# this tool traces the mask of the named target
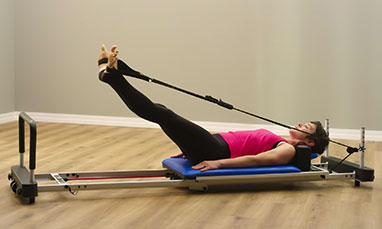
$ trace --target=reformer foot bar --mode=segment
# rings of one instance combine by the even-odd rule
[[[78,191],[89,190],[112,189],[148,188],[159,187],[168,187],[187,188],[194,191],[207,191],[209,186],[219,185],[248,184],[280,182],[299,181],[314,181],[338,179],[347,179],[355,181],[355,186],[359,186],[361,182],[369,182],[374,180],[374,170],[364,166],[364,151],[361,155],[361,165],[347,162],[337,166],[340,159],[328,156],[328,149],[321,158],[321,163],[311,164],[311,157],[312,153],[310,148],[306,146],[300,146],[296,147],[295,163],[291,165],[266,167],[210,170],[203,172],[192,169],[187,159],[179,158],[171,158],[165,159],[162,163],[164,168],[156,170],[118,171],[83,172],[74,172],[35,174],[36,162],[36,122],[29,116],[23,112],[19,114],[19,142],[20,164],[11,167],[11,171],[8,175],[8,179],[11,180],[11,189],[20,199],[24,203],[35,203],[35,198],[40,192],[67,191],[75,195]],[[29,171],[24,164],[25,138],[25,121],[30,125],[30,149]],[[112,180],[117,179],[122,180],[130,178],[155,178],[157,177],[163,177],[162,179],[152,180],[121,181],[107,182],[92,182],[76,183],[82,180]],[[361,132],[361,146],[364,146],[364,128]],[[52,184],[41,184],[40,181],[50,181],[55,182]]]

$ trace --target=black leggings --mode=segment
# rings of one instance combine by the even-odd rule
[[[108,84],[114,89],[130,110],[140,117],[149,121],[159,124],[162,129],[169,138],[179,147],[182,152],[191,163],[193,165],[197,164],[205,160],[215,160],[230,157],[229,149],[227,144],[220,135],[213,135],[201,127],[178,115],[163,105],[154,103],[148,98],[136,89],[126,80],[122,74],[116,71],[105,74],[103,70],[99,75],[100,80]]]

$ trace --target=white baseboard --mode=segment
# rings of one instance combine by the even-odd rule
[[[26,112],[37,122],[67,123],[76,124],[96,125],[117,126],[143,128],[159,128],[158,125],[139,118],[131,117],[116,117],[104,116],[82,115],[64,114],[48,113]],[[288,135],[288,130],[282,127],[271,125],[248,124],[238,123],[214,122],[196,121],[194,122],[212,132],[221,132],[234,131],[265,128],[277,134],[285,136]],[[334,129],[330,129],[330,138],[336,139],[353,140],[360,140],[360,130],[348,129]],[[382,131],[366,130],[366,135],[365,137],[366,141],[382,141]],[[10,113],[0,114],[0,124],[17,120],[19,112],[8,112]]]
[[[19,112],[8,112],[10,113],[6,113],[0,114],[0,124],[9,122],[16,121],[18,116]]]

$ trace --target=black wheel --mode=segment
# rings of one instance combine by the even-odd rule
[[[15,181],[12,181],[10,185],[11,188],[14,193],[16,193],[17,185]]]
[[[11,180],[12,178],[12,176],[9,172],[8,176],[8,180]]]
[[[355,187],[360,187],[360,181],[356,180],[355,181]]]

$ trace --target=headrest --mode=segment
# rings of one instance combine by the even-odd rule
[[[312,155],[312,152],[311,147],[304,145],[299,145],[295,146],[296,151],[295,155],[290,164],[298,168],[302,171],[310,171]]]

